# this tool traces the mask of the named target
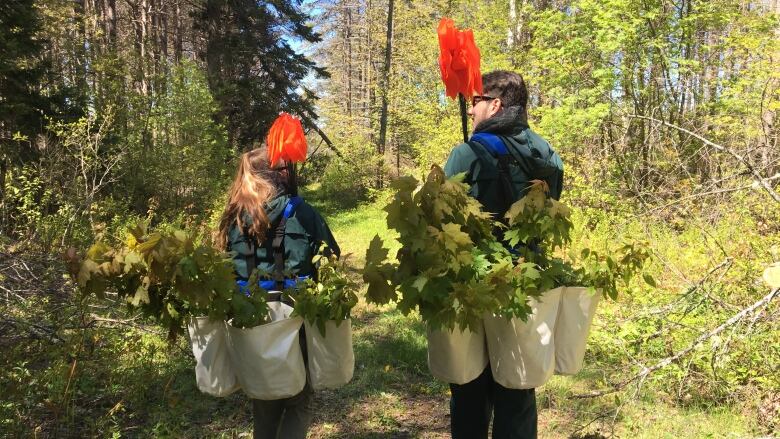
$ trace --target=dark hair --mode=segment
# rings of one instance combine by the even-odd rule
[[[504,107],[518,106],[525,110],[528,102],[528,93],[527,88],[522,76],[520,74],[503,70],[498,70],[482,75],[483,87],[483,91],[485,95],[500,99]]]

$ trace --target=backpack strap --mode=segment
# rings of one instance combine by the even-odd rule
[[[258,247],[256,239],[250,232],[249,228],[245,224],[243,230],[243,234],[250,249],[250,256],[246,262],[247,264],[247,273],[248,279],[252,277],[252,272],[257,269],[257,247]]]
[[[284,289],[284,241],[286,222],[290,218],[297,207],[303,200],[301,197],[295,196],[289,199],[282,216],[275,230],[272,245],[274,257],[274,267],[272,276],[276,286],[280,291]]]
[[[468,144],[479,160],[482,166],[492,169],[497,169],[499,177],[502,205],[501,212],[495,212],[501,217],[514,201],[516,196],[511,177],[511,173],[509,166],[515,159],[502,139],[498,136],[486,133],[476,133],[472,137]],[[492,158],[496,160],[496,164],[494,166]]]

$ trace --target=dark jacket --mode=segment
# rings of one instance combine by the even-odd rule
[[[312,276],[316,270],[312,263],[312,258],[316,255],[321,243],[325,243],[333,254],[340,256],[340,250],[327,224],[318,212],[303,200],[295,209],[287,221],[285,228],[284,247],[285,271],[298,276]],[[256,260],[258,269],[271,275],[274,267],[274,259],[272,243],[275,231],[290,197],[288,194],[282,194],[268,202],[265,209],[270,221],[270,225],[265,238],[262,242],[253,245],[237,224],[231,227],[228,237],[228,251],[236,252],[233,259],[237,275],[240,280],[247,280],[250,274],[248,268],[252,263],[251,248],[256,247]],[[248,215],[244,218],[246,223],[251,224],[251,219]]]
[[[495,134],[503,140],[507,147],[511,147],[522,160],[521,165],[511,165],[509,168],[515,195],[515,201],[523,197],[530,185],[529,181],[537,179],[546,181],[550,187],[551,197],[558,199],[562,191],[563,171],[563,164],[559,156],[544,139],[530,129],[523,116],[524,112],[518,107],[509,107],[497,115],[482,122],[475,128],[475,133],[488,133]],[[470,145],[465,142],[454,148],[445,164],[444,171],[447,177],[466,172],[466,183],[470,185],[470,195],[477,199],[487,211],[503,215],[503,205],[497,166],[498,160],[490,155],[490,164],[486,165],[481,162]]]

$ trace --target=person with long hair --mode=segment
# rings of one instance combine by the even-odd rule
[[[292,287],[296,280],[305,277],[316,277],[316,267],[312,261],[323,242],[329,251],[338,256],[340,250],[328,226],[320,214],[297,195],[294,176],[294,167],[281,161],[271,167],[268,161],[266,146],[242,154],[225,209],[222,215],[216,238],[218,247],[234,252],[233,259],[238,282],[247,282],[253,270],[274,275],[272,279],[264,279],[266,289],[280,289]],[[308,379],[305,387],[298,395],[278,400],[252,400],[255,439],[288,439],[305,438],[313,415],[312,404],[312,391]]]

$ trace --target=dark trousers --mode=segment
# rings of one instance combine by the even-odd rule
[[[489,364],[481,375],[471,382],[462,385],[450,384],[451,394],[450,408],[451,412],[451,430],[453,439],[480,439],[487,438],[491,417],[494,414],[492,439],[535,439],[537,435],[537,415],[535,395],[535,389],[509,389],[495,382]]]
[[[308,382],[303,390],[295,396],[278,400],[252,400],[254,424],[254,439],[305,439],[313,416],[312,399],[312,392]]]

